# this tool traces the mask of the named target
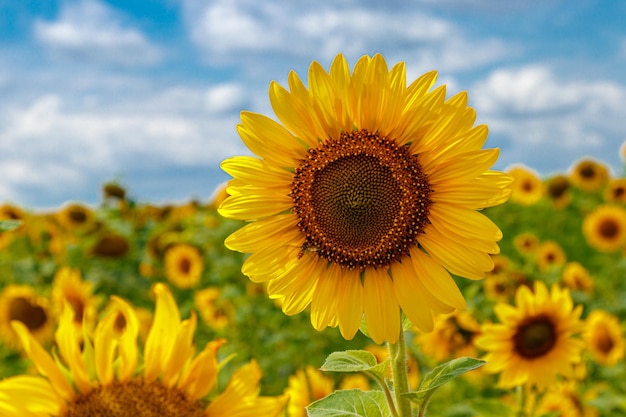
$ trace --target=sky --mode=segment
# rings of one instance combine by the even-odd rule
[[[626,139],[626,1],[530,0],[519,2],[496,0],[332,0],[203,0],[0,0],[0,203],[13,203],[29,209],[56,208],[71,200],[96,205],[101,199],[102,183],[119,181],[138,202],[164,204],[193,200],[206,201],[227,177],[218,164],[229,156],[249,154],[236,132],[240,111],[249,110],[273,117],[267,92],[272,79],[285,86],[289,72],[294,69],[305,82],[308,65],[315,60],[327,69],[336,53],[344,53],[352,66],[360,56],[383,53],[390,67],[400,60],[406,63],[409,82],[433,68],[439,72],[438,85],[445,84],[449,96],[466,89],[470,105],[477,110],[477,123],[489,125],[488,147],[500,147],[500,157],[494,168],[501,170],[520,163],[544,176],[567,172],[580,158],[593,157],[609,165],[615,175],[624,175],[619,148]]]

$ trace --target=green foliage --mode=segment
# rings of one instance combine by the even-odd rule
[[[390,417],[390,412],[385,401],[385,395],[380,391],[343,390],[337,391],[322,399],[314,402],[307,407],[309,417]]]

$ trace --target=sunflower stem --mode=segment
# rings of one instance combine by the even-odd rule
[[[409,393],[408,375],[406,349],[404,337],[404,330],[401,328],[399,339],[396,343],[388,343],[389,357],[390,355],[392,366],[392,374],[395,399],[399,417],[412,417],[411,402],[406,398],[401,395]]]

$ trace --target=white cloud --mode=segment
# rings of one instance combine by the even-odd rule
[[[34,25],[34,35],[40,43],[49,47],[54,51],[80,59],[126,66],[149,65],[158,62],[162,56],[162,52],[147,39],[140,31],[124,24],[121,16],[114,10],[96,0],[82,0],[76,3],[70,2],[66,3],[58,20],[52,21],[37,20]]]

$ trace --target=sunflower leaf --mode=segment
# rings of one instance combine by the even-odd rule
[[[20,226],[22,222],[18,220],[0,220],[0,232],[10,231],[16,229]]]
[[[362,350],[348,350],[346,351],[334,352],[329,355],[320,369],[324,371],[339,372],[361,372],[370,373],[382,379],[388,364],[388,360],[378,364],[376,357],[370,352]]]
[[[418,404],[419,408],[425,408],[437,388],[450,381],[456,378],[464,373],[483,366],[486,362],[482,360],[468,357],[454,359],[439,365],[426,374],[417,391],[409,393],[403,395],[413,402]]]
[[[354,389],[336,391],[325,397],[312,403],[306,407],[309,417],[390,417],[390,413],[383,391],[365,391]]]

